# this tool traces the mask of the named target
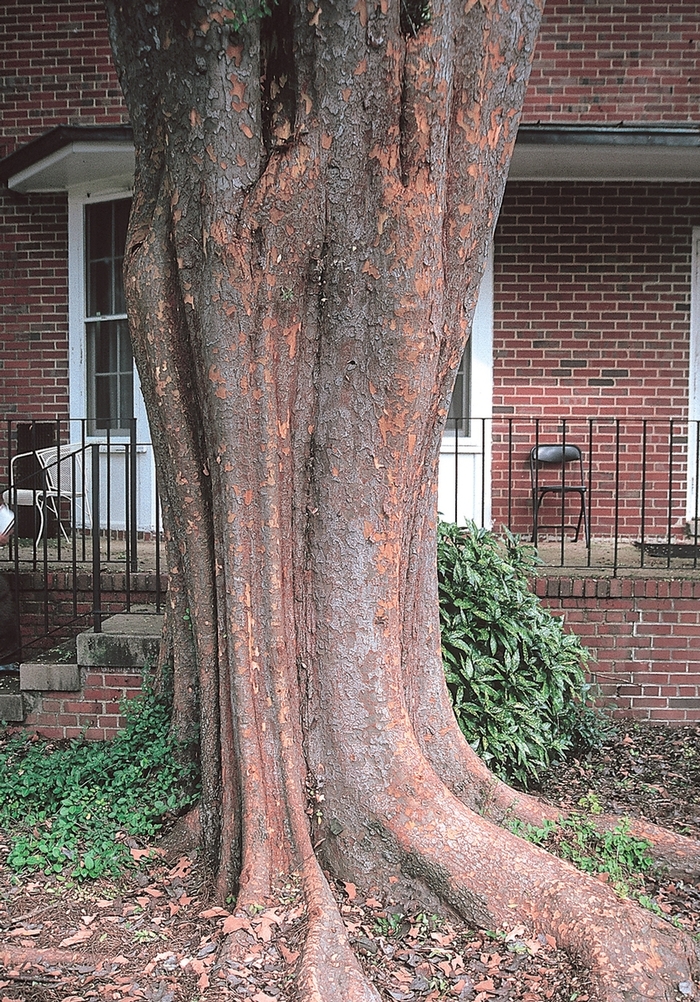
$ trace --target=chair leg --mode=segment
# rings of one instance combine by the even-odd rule
[[[44,513],[43,502],[40,496],[36,496],[36,507],[39,513],[40,522],[39,531],[36,540],[37,545],[41,541],[45,526],[45,517]]]
[[[582,521],[584,526],[584,535],[587,548],[590,544],[590,537],[587,512],[585,502],[585,496],[583,492],[580,492],[580,509],[574,538],[574,542],[578,541]]]
[[[532,494],[533,520],[531,542],[536,545],[537,541],[538,520],[539,504],[537,493],[533,490]]]

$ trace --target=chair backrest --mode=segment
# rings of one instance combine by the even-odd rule
[[[583,483],[583,460],[581,448],[573,444],[548,443],[539,445],[532,448],[529,455],[530,472],[534,484],[539,471],[549,469],[562,468],[566,465],[573,462],[578,464],[581,481]]]
[[[79,444],[66,444],[59,447],[54,446],[36,451],[37,459],[45,472],[48,490],[66,496],[83,496],[85,492],[85,485],[82,458],[83,450]]]
[[[47,481],[46,472],[35,451],[15,454],[11,460],[10,469],[10,490],[23,490],[41,493],[49,488]]]

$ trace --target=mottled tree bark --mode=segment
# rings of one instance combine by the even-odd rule
[[[192,630],[176,647],[176,691],[188,695],[179,726],[198,708],[204,786],[200,814],[208,870],[216,894],[237,892],[239,909],[269,899],[284,874],[299,872],[308,908],[308,935],[296,978],[302,998],[332,1002],[376,999],[347,943],[343,925],[322,869],[367,885],[391,880],[394,895],[452,909],[468,920],[490,926],[525,918],[589,962],[606,999],[673,999],[678,982],[693,978],[693,944],[564,864],[493,825],[478,809],[503,817],[511,802],[536,810],[494,782],[459,735],[448,701],[440,661],[435,564],[436,470],[450,387],[471,325],[478,287],[502,196],[540,15],[541,0],[435,0],[427,23],[414,32],[421,5],[401,21],[398,2],[279,0],[269,16],[244,23],[216,2],[107,0],[113,49],[135,132],[138,171],[124,274],[135,353],[147,403],[167,516],[174,620],[188,612]]]

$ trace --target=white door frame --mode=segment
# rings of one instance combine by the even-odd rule
[[[690,325],[688,417],[689,421],[688,450],[687,519],[693,529],[695,520],[700,517],[700,512],[696,511],[698,474],[696,459],[697,453],[697,425],[691,424],[700,420],[700,227],[693,227],[692,235]]]

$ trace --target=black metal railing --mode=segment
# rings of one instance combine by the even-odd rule
[[[468,519],[497,530],[503,526],[534,542],[547,566],[593,568],[613,574],[635,568],[653,571],[693,572],[700,567],[700,422],[679,417],[533,417],[512,415],[470,419],[469,424],[453,422],[442,443],[439,503],[442,517],[462,523]],[[565,464],[532,460],[542,445],[551,460],[567,456]]]
[[[45,647],[49,638],[59,639],[91,626],[99,633],[105,613],[102,584],[105,573],[121,573],[119,592],[110,594],[109,611],[130,611],[137,590],[135,575],[140,571],[152,572],[154,586],[151,596],[155,612],[162,612],[160,511],[151,444],[138,443],[135,419],[117,432],[101,429],[99,438],[91,435],[89,421],[61,419],[49,421],[7,419],[4,425],[7,487],[2,491],[2,500],[15,512],[15,530],[9,542],[9,560],[3,565],[13,576],[21,659],[26,648]],[[57,572],[61,577],[61,593],[70,595],[57,613],[55,591]],[[149,476],[139,476],[139,463],[144,464]],[[91,602],[86,610],[85,589],[91,593]]]

